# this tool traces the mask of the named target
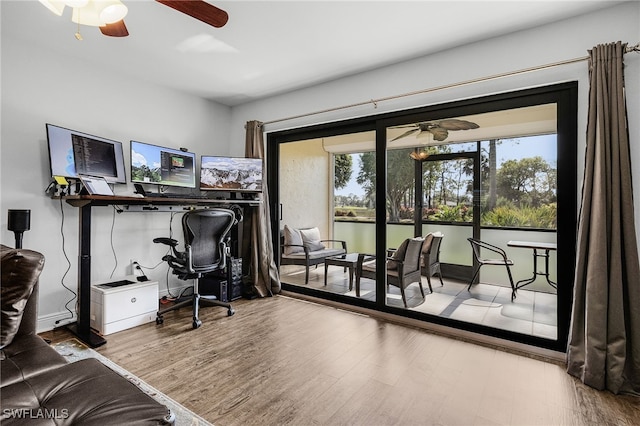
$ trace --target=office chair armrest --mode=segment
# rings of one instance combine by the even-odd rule
[[[175,270],[180,270],[185,269],[187,268],[186,264],[186,260],[178,257],[169,255],[164,255],[166,256],[163,256],[162,260],[167,262],[170,267]],[[192,271],[187,271],[190,272]]]
[[[155,243],[159,243],[164,244],[170,246],[174,248],[178,245],[178,241],[174,239],[165,237],[157,237],[159,238],[154,238],[153,241]]]
[[[221,270],[225,268],[227,263],[227,258],[231,256],[230,239],[229,237],[226,242],[222,240],[219,244],[219,251],[222,255],[220,261],[218,265],[218,269]]]

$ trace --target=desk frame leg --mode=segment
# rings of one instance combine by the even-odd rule
[[[78,298],[79,302],[78,313],[78,320],[76,324],[66,327],[83,342],[93,348],[103,345],[107,342],[103,337],[91,330],[90,325],[91,289],[91,203],[82,206],[79,210],[79,259],[78,282]]]

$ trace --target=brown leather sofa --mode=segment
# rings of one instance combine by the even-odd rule
[[[136,386],[94,358],[69,363],[41,338],[36,334],[38,287],[38,278],[44,265],[44,257],[38,252],[22,249],[14,249],[0,245],[2,282],[1,289],[0,370],[0,421],[4,426],[16,424],[59,425],[166,425],[174,423],[174,417],[170,410],[143,392]]]

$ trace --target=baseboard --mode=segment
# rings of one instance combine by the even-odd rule
[[[37,321],[36,332],[40,333],[53,330],[75,322],[78,320],[75,314],[72,314],[67,311],[41,316],[39,316]]]

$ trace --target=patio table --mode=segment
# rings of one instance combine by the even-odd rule
[[[327,271],[329,265],[340,266],[345,268],[345,272],[348,268],[349,276],[349,290],[351,291],[353,288],[353,283],[354,271],[357,265],[359,253],[349,253],[341,255],[332,256],[325,258],[324,265],[325,265],[324,272],[324,285],[327,286]],[[374,258],[373,255],[369,257]],[[359,294],[359,288],[358,291]]]
[[[550,251],[557,250],[557,243],[541,242],[517,241],[508,241],[507,246],[512,247],[533,249],[533,276],[530,278],[521,280],[516,283],[516,290],[534,282],[538,275],[544,276],[548,284],[557,289],[557,284],[549,279],[549,255]],[[538,257],[545,257],[545,272],[538,272],[537,265],[537,261]],[[543,250],[544,254],[538,252],[539,250]]]

